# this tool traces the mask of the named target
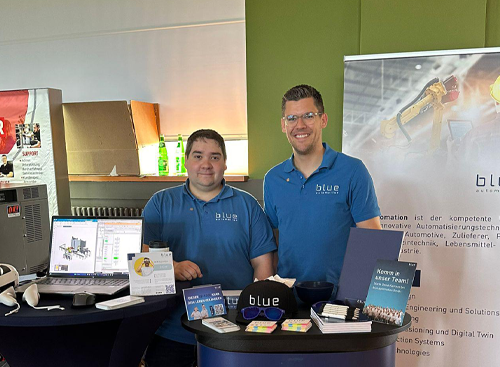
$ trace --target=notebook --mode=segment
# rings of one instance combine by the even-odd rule
[[[82,292],[111,295],[127,288],[129,284],[127,254],[141,252],[143,233],[143,217],[77,217],[53,216],[52,221],[50,243],[49,268],[47,277],[36,280],[39,292],[44,293],[72,294]],[[16,288],[16,292],[22,292],[34,282]]]
[[[370,284],[373,271],[378,259],[385,260],[398,260],[401,247],[404,236],[404,231],[386,230],[367,229],[352,227],[350,231],[342,269],[339,281],[336,299],[342,302],[350,301],[354,303],[358,300],[364,302],[366,298]]]

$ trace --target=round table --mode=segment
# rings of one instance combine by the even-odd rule
[[[69,367],[90,366],[137,367],[142,355],[154,333],[161,324],[170,310],[182,301],[182,289],[188,286],[188,282],[176,283],[177,294],[144,297],[146,302],[123,308],[112,310],[101,310],[93,306],[85,308],[72,308],[72,296],[42,295],[38,306],[60,304],[66,310],[36,310],[22,302],[20,312],[7,317],[3,316],[10,308],[0,304],[0,351],[11,367],[38,366],[62,366]],[[115,298],[129,294],[127,291],[111,297]],[[111,298],[97,298],[98,302]],[[18,294],[18,301],[22,298]]]
[[[279,326],[273,333],[269,334],[244,332],[245,325],[240,324],[241,330],[236,332],[226,333],[218,333],[202,325],[200,320],[188,321],[185,314],[182,318],[182,325],[188,330],[195,333],[198,344],[198,367],[206,367],[232,365],[238,365],[239,367],[288,365],[293,366],[306,366],[315,363],[319,365],[352,366],[386,367],[395,365],[395,343],[399,333],[410,327],[412,317],[406,312],[402,326],[396,326],[373,322],[371,332],[365,333],[355,333],[323,334],[314,323],[307,333],[281,331]],[[294,318],[310,318],[310,313],[308,309],[302,308]],[[236,310],[230,310],[224,317],[233,322],[237,314]]]

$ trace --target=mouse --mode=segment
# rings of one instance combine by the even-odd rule
[[[95,304],[95,295],[91,293],[83,292],[81,293],[75,293],[73,297],[72,307],[84,307],[91,306]]]

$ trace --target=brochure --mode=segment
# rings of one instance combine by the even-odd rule
[[[213,317],[215,318],[204,319],[202,320],[202,324],[214,330],[219,333],[223,333],[232,332],[240,330],[240,326],[237,325],[226,319],[222,317]]]
[[[189,321],[208,318],[223,315],[227,313],[221,287],[218,283],[217,285],[211,285],[201,286],[185,289],[183,291],[185,305],[186,307],[187,317]]]
[[[363,313],[373,320],[389,324],[402,326],[405,312],[417,264],[413,262],[402,262],[386,260],[377,260],[373,273],[364,308]]]
[[[137,296],[143,296],[169,294],[176,294],[175,283],[175,278],[173,266],[172,252],[146,252],[144,253],[128,254],[128,262],[130,286],[130,295]]]

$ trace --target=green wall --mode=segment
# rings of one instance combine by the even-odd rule
[[[471,48],[491,46],[500,46],[500,0],[264,0],[246,0],[247,93],[248,103],[249,172],[251,179],[261,179],[270,168],[290,156],[291,148],[280,128],[281,98],[284,92],[294,85],[304,83],[313,85],[322,93],[326,111],[329,116],[329,125],[323,132],[323,137],[335,150],[341,150],[342,127],[343,73],[343,56],[347,55]]]

